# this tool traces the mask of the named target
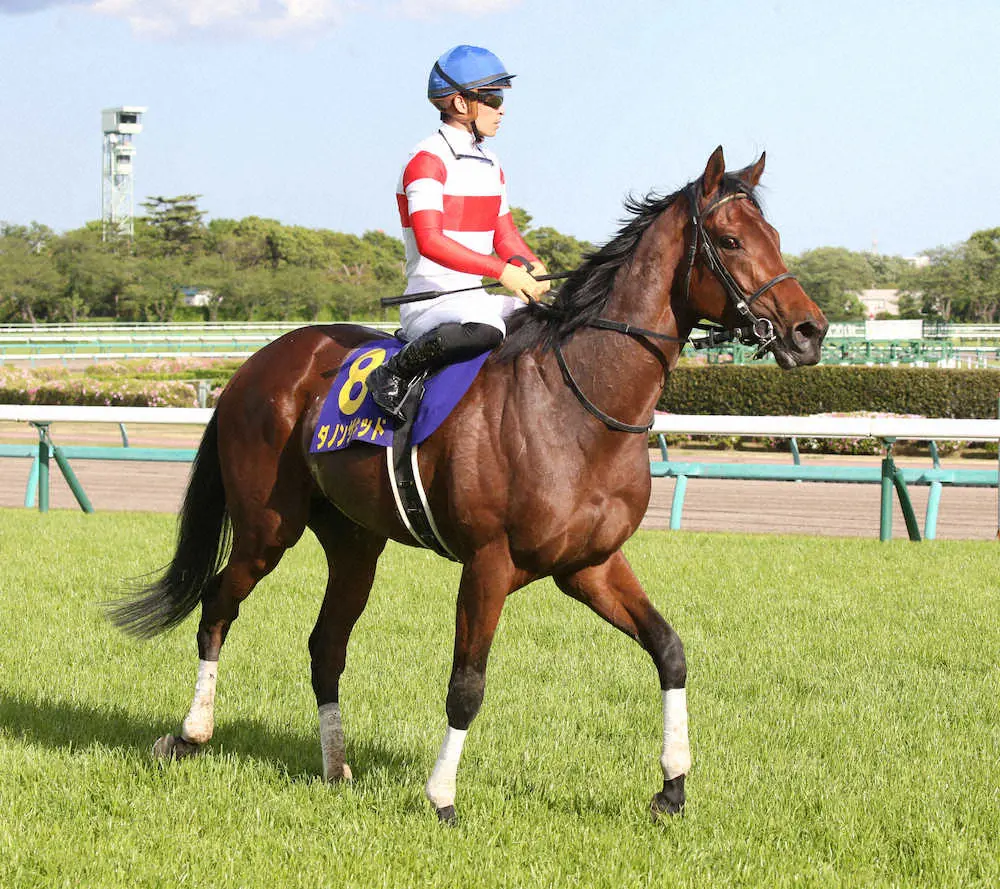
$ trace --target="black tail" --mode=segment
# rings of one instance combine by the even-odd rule
[[[177,548],[172,561],[158,580],[139,589],[135,596],[112,603],[108,607],[110,620],[132,635],[147,639],[174,627],[195,609],[220,568],[227,553],[231,533],[218,454],[217,420],[214,413],[204,434],[195,459],[179,519]]]

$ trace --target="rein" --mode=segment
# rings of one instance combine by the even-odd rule
[[[685,276],[685,300],[689,299],[691,278],[700,248],[707,266],[722,286],[732,306],[746,323],[732,329],[719,325],[696,324],[695,328],[707,331],[706,336],[698,340],[676,337],[609,319],[595,318],[582,326],[613,331],[630,337],[649,351],[658,359],[666,374],[669,370],[665,356],[650,340],[678,343],[690,342],[697,350],[734,340],[759,346],[754,359],[759,359],[772,348],[777,339],[772,322],[768,319],[754,314],[750,308],[757,299],[780,282],[796,277],[789,271],[770,279],[748,296],[726,267],[704,227],[705,219],[730,200],[749,198],[748,194],[739,192],[718,198],[701,211],[699,207],[700,181],[688,185],[684,191],[690,203],[693,232]],[[584,393],[569,368],[559,343],[553,348],[566,383],[585,409],[612,430],[638,434],[647,433],[652,427],[656,414],[644,425],[624,423],[610,416],[595,405]],[[536,304],[545,306],[546,310],[557,313],[554,305]]]

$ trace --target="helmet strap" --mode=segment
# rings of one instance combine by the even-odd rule
[[[469,107],[468,112],[464,115],[454,115],[455,119],[468,128],[474,137],[476,144],[481,143],[484,139],[476,125],[477,108],[478,104],[474,91],[468,90],[456,81],[445,72],[438,62],[435,62],[434,71],[458,93],[465,100]]]

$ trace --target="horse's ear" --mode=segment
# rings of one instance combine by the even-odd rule
[[[725,160],[722,146],[720,145],[714,151],[708,161],[702,179],[702,194],[707,198],[712,198],[722,182],[725,171]]]
[[[751,189],[756,188],[762,176],[765,167],[766,151],[764,151],[756,162],[739,171],[737,174],[740,180],[747,184]]]

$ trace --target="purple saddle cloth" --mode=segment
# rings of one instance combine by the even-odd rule
[[[374,340],[355,349],[345,359],[323,404],[310,446],[310,454],[342,449],[355,441],[387,447],[393,444],[393,430],[383,411],[372,400],[367,383],[369,373],[403,348],[404,343],[393,338]],[[488,357],[489,351],[471,359],[447,366],[425,381],[425,392],[413,424],[412,445],[418,445],[435,431],[463,397]]]

